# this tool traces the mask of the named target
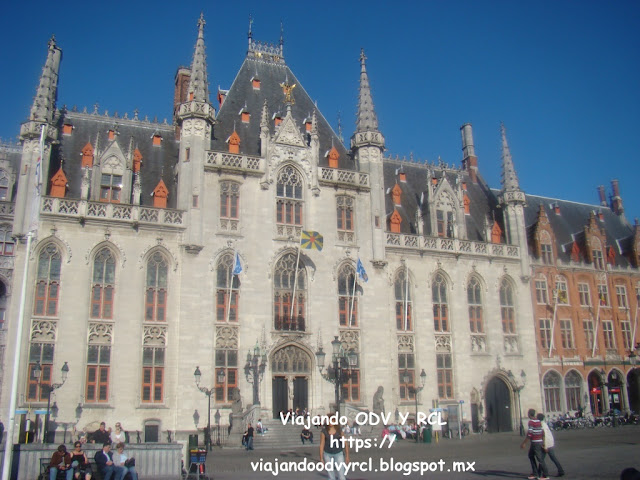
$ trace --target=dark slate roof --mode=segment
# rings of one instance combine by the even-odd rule
[[[347,150],[324,117],[317,109],[314,103],[291,70],[286,64],[246,57],[217,115],[217,123],[214,127],[213,149],[219,151],[229,151],[226,141],[235,129],[241,139],[240,152],[249,155],[260,155],[260,127],[263,104],[266,99],[268,107],[268,122],[271,135],[275,133],[274,113],[279,112],[284,120],[287,111],[284,99],[283,88],[279,85],[287,81],[291,85],[295,84],[292,94],[295,101],[292,107],[292,115],[300,131],[307,139],[304,121],[311,118],[315,109],[317,113],[318,131],[320,143],[320,152],[319,166],[329,165],[326,155],[333,145],[340,155],[338,165],[340,169],[354,170],[353,161],[349,158]],[[249,124],[241,122],[240,112],[245,106],[250,115]],[[251,82],[255,76],[260,80],[260,89],[255,91]]]
[[[59,137],[60,143],[52,152],[49,175],[49,179],[58,171],[61,161],[69,186],[66,196],[70,198],[80,198],[82,171],[81,164],[82,150],[88,142],[96,149],[96,139],[98,151],[94,152],[94,164],[112,142],[108,140],[108,131],[114,128],[117,134],[115,139],[126,158],[137,148],[143,157],[140,172],[141,188],[141,205],[153,206],[152,193],[162,177],[169,191],[167,202],[168,208],[176,208],[176,190],[174,168],[178,161],[179,142],[175,140],[175,126],[153,122],[111,117],[104,115],[69,112],[61,112],[58,124],[61,129],[63,124],[70,124],[74,127],[71,135],[63,135],[60,129]],[[162,137],[161,146],[152,146],[152,138],[155,133]],[[122,203],[131,203],[131,197],[125,197]],[[47,194],[51,188],[48,181]]]
[[[596,214],[596,224],[606,232],[607,251],[609,246],[614,246],[616,266],[626,267],[630,265],[628,257],[631,246],[630,240],[633,236],[633,228],[624,218],[617,215],[608,207],[585,204],[526,194],[527,204],[525,211],[525,221],[529,234],[530,240],[538,220],[539,206],[543,205],[550,224],[555,235],[558,259],[569,262],[571,254],[571,248],[574,240],[584,249],[584,232],[592,213]],[[559,206],[560,213],[556,214],[554,209],[555,205]],[[603,221],[598,218],[599,212],[603,214]]]
[[[441,179],[444,175],[455,192],[458,174],[461,182],[466,182],[468,195],[470,200],[470,214],[465,216],[467,232],[467,239],[475,241],[486,241],[485,234],[485,219],[491,219],[495,218],[504,230],[501,210],[497,208],[497,198],[480,177],[478,183],[474,184],[465,170],[458,171],[435,165],[409,162],[385,157],[383,166],[385,190],[385,200],[387,221],[395,208],[402,217],[401,229],[402,233],[411,234],[416,234],[418,230],[416,226],[416,212],[418,208],[422,208],[423,224],[423,234],[435,236],[438,232],[431,232],[430,214],[427,205],[429,195],[428,191],[432,176]],[[394,206],[391,192],[396,183],[400,185],[403,192],[400,206]],[[399,175],[403,171],[406,175],[406,182],[401,181]]]

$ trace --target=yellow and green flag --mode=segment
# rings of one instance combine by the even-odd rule
[[[313,231],[306,231],[302,230],[301,235],[300,244],[302,249],[311,249],[321,251],[323,247],[323,236],[319,232]]]

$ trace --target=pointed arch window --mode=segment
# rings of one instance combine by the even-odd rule
[[[572,370],[565,375],[565,392],[568,410],[578,410],[582,404],[582,389],[583,381],[581,376],[574,370]]]
[[[14,249],[15,243],[12,237],[12,227],[9,225],[2,225],[0,228],[0,255],[12,256],[14,253]]]
[[[501,319],[502,321],[503,333],[508,334],[516,334],[515,313],[515,308],[513,287],[507,279],[503,279],[500,286],[499,296],[500,296]]]
[[[276,197],[277,195],[277,223],[288,225],[302,226],[303,222],[303,187],[302,176],[294,167],[287,165],[278,173]]]
[[[340,326],[345,326],[354,327],[358,326],[358,302],[356,294],[355,270],[351,264],[344,264],[340,269],[338,276],[338,292],[339,314],[339,322]]]
[[[239,195],[240,185],[235,182],[224,181],[220,183],[220,217],[223,219],[237,220],[239,217]]]
[[[402,331],[408,331],[412,330],[412,308],[411,285],[410,279],[408,273],[408,269],[404,268],[398,272],[394,283],[395,307],[397,330]]]
[[[113,304],[115,288],[115,259],[110,249],[105,247],[97,253],[94,259],[91,299],[91,310],[90,314],[91,318],[104,319],[113,319]]]
[[[11,199],[9,197],[10,193],[10,177],[6,170],[0,168],[0,201],[7,201]]]
[[[561,378],[559,374],[553,371],[549,371],[544,377],[543,384],[546,412],[556,412],[561,411],[560,400],[560,394]]]
[[[449,332],[450,328],[448,315],[447,288],[447,283],[445,277],[441,273],[437,273],[434,278],[432,288],[433,311],[434,319],[434,332]]]
[[[168,269],[168,263],[165,257],[159,252],[154,252],[147,262],[147,271],[145,301],[145,321],[158,321],[162,322],[166,321],[167,291]]]
[[[55,245],[51,243],[43,248],[39,255],[33,314],[36,316],[56,317],[58,313],[58,305],[60,288],[61,254]]]
[[[220,257],[216,266],[216,321],[221,322],[238,322],[238,309],[240,281],[238,275],[233,274],[235,256],[232,252],[228,252]]]
[[[484,334],[483,311],[481,289],[480,283],[476,277],[471,277],[471,278],[467,286],[468,302],[469,313],[470,331],[475,334]]]
[[[274,324],[276,330],[285,331],[306,331],[305,314],[306,310],[306,273],[302,262],[297,263],[297,255],[289,253],[282,256],[275,265],[274,272]]]

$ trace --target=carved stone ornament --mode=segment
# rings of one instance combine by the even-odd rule
[[[348,330],[340,330],[340,339],[342,346],[345,351],[353,351],[359,354],[360,335],[360,331]]]
[[[70,263],[72,256],[72,251],[70,245],[64,239],[60,238],[57,234],[57,230],[52,230],[52,234],[46,237],[39,241],[37,245],[33,245],[32,249],[30,253],[30,260],[34,260],[36,252],[41,252],[41,245],[45,245],[46,243],[51,242],[55,244],[61,250],[66,250],[66,263]]]
[[[126,260],[126,255],[123,248],[117,243],[109,239],[110,240],[101,241],[96,243],[91,247],[87,251],[85,255],[85,261],[88,266],[93,252],[97,252],[103,248],[104,246],[111,247],[112,250],[116,250],[120,253],[121,263],[121,267],[124,267]]]
[[[216,331],[215,348],[217,349],[238,350],[238,327],[226,326],[216,326]]]
[[[451,335],[435,335],[435,346],[436,352],[451,352],[452,350]]]
[[[138,268],[141,269],[146,266],[145,258],[149,252],[153,249],[157,249],[166,255],[170,257],[173,261],[173,271],[176,272],[178,265],[178,259],[175,253],[170,250],[166,245],[161,238],[158,238],[156,245],[148,245],[141,253],[138,259]]]
[[[275,143],[299,147],[304,147],[306,146],[303,138],[298,129],[292,116],[288,113],[286,117],[278,127],[274,136],[273,141]]]
[[[55,321],[47,320],[33,320],[32,323],[31,330],[30,341],[43,342],[55,342],[56,338],[57,330],[57,324]]]
[[[143,345],[148,346],[166,346],[167,327],[165,326],[145,325],[143,335]]]
[[[104,322],[89,322],[88,329],[88,344],[111,344],[113,339],[113,324]]]
[[[397,339],[398,345],[398,352],[402,353],[403,352],[410,352],[408,353],[414,352],[415,348],[415,344],[414,335],[404,334],[402,335],[398,335]]]

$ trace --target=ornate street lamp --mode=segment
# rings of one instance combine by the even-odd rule
[[[519,417],[520,417],[519,430],[520,436],[524,436],[524,432],[525,432],[523,424],[522,415],[521,400],[520,393],[524,388],[526,384],[526,373],[522,369],[520,375],[521,379],[521,383],[518,383],[512,371],[509,369],[508,375],[512,383],[513,387],[517,394],[518,401]]]
[[[61,377],[62,381],[59,383],[42,383],[42,368],[38,360],[32,370],[32,375],[41,389],[47,396],[47,408],[46,412],[42,443],[47,443],[47,438],[49,431],[49,422],[51,410],[51,393],[55,390],[63,386],[66,381],[69,371],[69,367],[66,361],[61,369]],[[57,411],[56,411],[55,417],[57,415]],[[57,410],[57,404],[55,406]]]
[[[420,375],[420,387],[409,387],[409,392],[414,394],[415,402],[415,412],[416,432],[415,436],[416,440],[416,444],[419,440],[419,436],[418,413],[418,394],[424,389],[426,381],[427,375],[423,368]],[[411,380],[411,376],[406,368],[403,373],[403,378],[404,384],[408,384]]]
[[[340,404],[342,387],[351,377],[358,361],[358,356],[354,349],[347,351],[342,347],[342,343],[337,336],[335,336],[331,343],[332,349],[332,362],[327,368],[326,374],[323,372],[326,354],[323,350],[322,346],[319,346],[316,355],[317,362],[320,374],[327,381],[335,385],[335,403],[337,412],[340,413]]]
[[[250,349],[248,352],[244,369],[246,379],[248,383],[252,384],[253,388],[253,405],[260,405],[259,392],[259,387],[264,375],[267,360],[266,353],[261,353],[258,343],[256,342],[252,356]]]
[[[203,393],[207,396],[208,400],[207,419],[207,428],[205,432],[205,446],[210,452],[212,448],[211,443],[211,426],[210,421],[211,399],[212,394],[215,392],[215,386],[210,388],[200,387],[201,373],[197,365],[194,375],[195,380],[197,388]],[[224,369],[220,369],[218,373],[218,384],[224,384],[225,376]],[[197,427],[197,420],[199,420],[199,414],[196,421],[196,417],[197,409],[194,415],[194,420],[196,423],[196,429]]]

